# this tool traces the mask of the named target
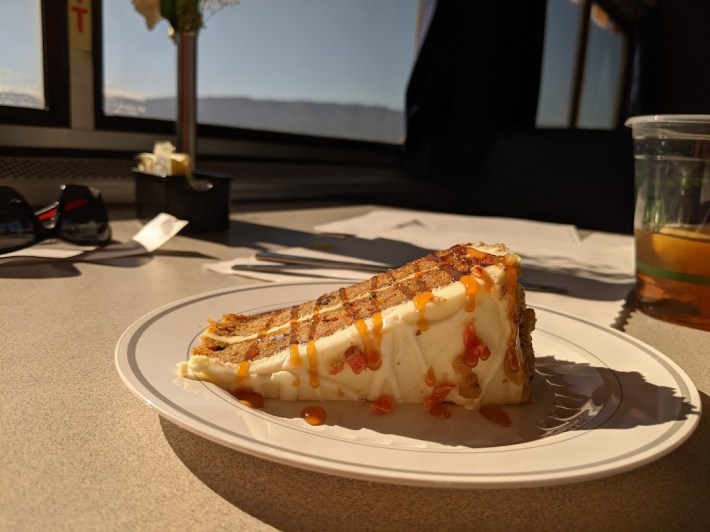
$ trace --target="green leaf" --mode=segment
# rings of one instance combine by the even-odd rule
[[[169,21],[171,25],[176,32],[185,32],[198,31],[202,26],[202,16],[199,6],[199,0],[160,0],[160,8],[162,16]]]
[[[176,0],[160,0],[160,10],[162,17],[168,20],[172,27],[176,28],[177,24],[176,13]]]

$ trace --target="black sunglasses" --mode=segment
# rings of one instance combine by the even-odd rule
[[[5,253],[31,246],[46,239],[57,238],[78,244],[97,245],[108,243],[112,237],[106,207],[99,191],[94,188],[81,185],[70,184],[61,186],[61,194],[59,200],[40,210],[35,212],[22,195],[10,186],[0,186],[0,253]]]

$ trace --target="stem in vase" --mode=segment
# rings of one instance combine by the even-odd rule
[[[196,110],[197,106],[196,89],[197,31],[176,32],[178,62],[177,67],[178,86],[177,91],[177,151],[188,154],[191,159],[193,169],[196,165]]]

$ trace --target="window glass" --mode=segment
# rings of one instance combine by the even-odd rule
[[[540,92],[536,122],[538,127],[568,127],[570,122],[571,102],[573,90],[578,37],[583,13],[579,2],[571,0],[548,0],[547,7]]]
[[[104,111],[106,115],[151,118],[175,119],[176,113],[174,102],[176,91],[176,57],[175,44],[168,35],[169,25],[165,20],[161,20],[150,32],[147,28],[144,19],[134,10],[130,1],[114,1],[103,1],[103,47]],[[169,99],[169,105],[161,104],[166,99]]]
[[[585,65],[577,124],[577,127],[593,129],[612,129],[616,127],[619,100],[622,90],[623,71],[625,52],[625,37],[621,30],[601,7],[593,3],[590,15]]]
[[[5,2],[0,19],[0,105],[27,108],[42,109],[46,108],[43,67],[43,45],[40,0],[22,0],[24,1]]]
[[[413,0],[241,0],[239,4],[223,9],[207,18],[198,38],[198,123],[274,131],[396,143],[401,142],[404,131],[403,107],[405,91],[416,50],[417,17],[424,3]],[[163,21],[151,32],[147,30],[143,20],[127,2],[104,2],[104,90],[106,114],[175,119],[176,47],[166,35],[167,24]]]

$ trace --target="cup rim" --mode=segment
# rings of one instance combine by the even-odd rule
[[[630,127],[641,124],[664,123],[679,123],[683,124],[710,123],[710,115],[700,114],[660,114],[658,115],[641,115],[628,118],[625,122],[625,126]]]

